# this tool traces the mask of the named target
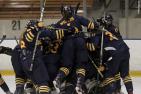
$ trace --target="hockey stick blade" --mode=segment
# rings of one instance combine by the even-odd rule
[[[14,38],[17,44],[19,44],[18,39],[17,41],[16,35]]]
[[[104,77],[102,73],[99,69],[98,67],[94,62],[90,56],[88,54],[88,58],[92,61],[91,62],[93,65],[97,70],[99,74],[102,78]]]
[[[80,1],[76,6],[75,11],[75,13],[76,15],[79,8],[80,4]]]
[[[7,35],[3,35],[2,40],[1,38],[0,44],[5,40],[6,36]]]

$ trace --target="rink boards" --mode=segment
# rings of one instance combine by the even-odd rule
[[[130,66],[131,74],[134,76],[141,76],[141,40],[125,40],[125,41],[129,47],[130,49]],[[6,75],[10,75],[14,73],[13,70],[11,63],[11,57],[6,55],[2,55],[1,53],[0,58],[0,72]],[[16,44],[17,44],[15,40],[4,40],[2,44],[0,44],[2,46],[4,46],[14,48]]]

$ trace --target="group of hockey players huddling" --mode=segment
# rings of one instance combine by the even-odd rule
[[[50,94],[55,89],[57,94],[121,94],[121,77],[128,93],[129,94],[133,94],[133,88],[132,81],[129,74],[129,61],[130,55],[128,46],[126,45],[121,36],[117,27],[112,24],[113,20],[112,15],[108,14],[94,21],[91,21],[81,16],[78,16],[75,11],[69,6],[62,6],[61,11],[63,17],[57,23],[46,26],[44,26],[42,22],[36,20],[32,20],[28,22],[26,29],[22,34],[20,38],[19,44],[13,49],[6,47],[0,46],[0,53],[6,54],[10,55],[15,75],[16,90],[15,90],[14,94],[25,94],[25,91],[29,93],[26,94]],[[83,27],[87,27],[87,32],[83,32]],[[2,87],[3,82],[0,80],[0,84]],[[10,92],[5,94],[11,94]]]

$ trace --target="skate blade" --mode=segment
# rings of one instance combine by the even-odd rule
[[[77,86],[75,89],[77,93],[78,94],[83,94],[82,91],[81,92]]]
[[[60,90],[57,86],[57,85],[56,81],[53,81],[53,84],[55,88],[57,93],[59,94],[60,92]]]

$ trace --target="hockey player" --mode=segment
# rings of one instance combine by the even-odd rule
[[[111,17],[112,16],[108,15],[103,19],[104,21],[104,23],[102,22],[104,24],[106,24],[105,28],[107,29],[104,33],[103,47],[104,51],[103,53],[106,55],[103,55],[103,60],[104,58],[103,62],[106,63],[108,69],[106,70],[105,71],[104,75],[104,79],[103,83],[104,89],[106,93],[104,94],[113,94],[111,93],[115,92],[116,88],[115,80],[115,76],[119,71],[120,73],[121,78],[122,78],[127,90],[128,94],[133,94],[133,88],[131,79],[129,73],[129,60],[130,56],[129,53],[129,49],[128,47],[123,40],[119,34],[119,32],[114,30],[116,30],[116,28],[110,24],[112,23],[112,21]],[[94,37],[96,38],[97,36],[97,40],[101,40],[101,34],[98,34]],[[96,40],[95,38],[94,40]],[[122,54],[122,58],[121,56]],[[111,25],[111,28],[110,26]]]
[[[34,91],[33,90],[33,85],[32,87],[28,85],[33,83],[27,83],[27,78],[22,68],[20,60],[20,52],[21,50],[18,44],[14,49],[8,47],[0,46],[1,51],[0,52],[0,53],[5,54],[11,56],[11,60],[12,64],[15,74],[15,79],[16,89],[15,93],[18,94],[23,94],[24,92],[24,86],[26,85],[25,89],[29,88],[28,89],[28,92],[32,93],[30,94],[35,94],[32,92],[36,92]],[[30,87],[30,92],[29,90]]]
[[[45,40],[43,43],[43,55],[44,53],[43,59],[45,63],[45,65],[47,69],[49,76],[50,79],[49,84],[52,88],[53,87],[53,83],[52,83],[55,78],[57,74],[61,63],[60,64],[61,60],[60,62],[61,58],[61,49],[62,43],[61,39],[56,39],[58,40],[50,40],[47,44]],[[50,29],[53,28],[52,24],[51,26],[50,24]]]
[[[117,27],[113,25],[113,18],[111,14],[107,14],[109,15],[104,16],[99,19],[97,19],[98,23],[100,23],[100,25],[104,26],[104,28],[108,29],[112,34],[117,35],[115,36],[122,40],[122,37],[120,33],[118,28]],[[121,81],[119,72],[117,72],[116,76],[115,74],[116,86],[116,90],[117,94],[121,92],[121,84],[120,83]]]
[[[113,66],[112,67],[113,63],[109,62],[111,63],[107,63],[109,64],[105,63],[107,64],[108,70],[105,70],[104,73],[104,78],[103,83],[104,91],[105,93],[103,94],[112,94],[116,91],[115,90],[114,84],[115,86],[114,74],[112,72],[113,68],[112,70]],[[98,34],[96,34],[93,38],[92,36],[89,40],[89,44],[95,44],[96,45],[97,44],[100,48],[101,46],[100,47],[101,37],[101,33]],[[102,66],[104,61],[105,62],[107,62],[109,57],[110,57],[108,53],[107,55],[104,50],[103,53],[104,51],[103,56],[102,60],[103,60],[102,64],[101,64]],[[106,43],[108,39],[108,36],[104,36],[104,45],[103,43],[104,47],[105,48],[107,44]],[[90,46],[87,47],[90,48]],[[96,40],[98,41],[95,41]],[[94,52],[93,53],[94,55]]]
[[[11,57],[11,60],[12,64],[15,74],[15,81],[16,87],[15,94],[24,94],[24,87],[28,77],[27,76],[23,69],[21,62],[21,56],[20,58],[21,54],[21,50],[20,45],[16,45],[16,46],[13,50]]]
[[[113,18],[111,14],[110,14],[106,15],[106,16],[101,18],[101,23],[102,21],[101,25],[105,27],[107,29],[113,34],[117,36],[115,37],[117,37],[122,40],[122,37],[120,33],[118,28],[117,27],[113,25]],[[118,71],[116,75],[115,73],[115,79],[116,83],[115,81],[116,87],[116,93],[119,94],[121,93],[121,78],[119,73]]]
[[[67,34],[69,33],[62,30],[56,31],[52,31],[44,27],[40,22],[32,20],[27,24],[27,28],[25,32],[24,31],[21,37],[20,44],[21,54],[20,56],[23,69],[27,77],[33,81],[33,83],[39,86],[39,93],[42,94],[46,94],[50,93],[50,90],[48,82],[50,81],[49,78],[48,74],[48,70],[46,69],[45,64],[43,60],[43,54],[42,50],[43,44],[44,42],[47,46],[49,44],[47,43],[51,40],[61,39],[63,37]],[[30,69],[31,67],[31,63],[33,63],[33,68],[32,72]],[[58,36],[58,34],[62,34],[62,36]],[[36,54],[34,56],[35,58],[31,57],[34,55],[32,54]],[[42,75],[44,75],[44,78],[42,78]],[[34,48],[35,46],[37,47],[36,49]]]
[[[12,93],[11,92],[8,86],[2,77],[0,73],[0,85],[1,89],[7,94],[14,94]],[[11,54],[11,49],[3,46],[0,46],[0,54],[9,54],[7,55]],[[7,49],[8,49],[8,50],[7,51]]]
[[[11,60],[12,64],[15,74],[15,79],[16,89],[15,93],[18,94],[23,94],[24,93],[24,87],[26,82],[26,88],[25,89],[28,88],[29,89],[30,87],[30,91],[28,89],[28,92],[32,93],[30,94],[35,94],[32,92],[36,92],[32,90],[31,90],[33,87],[34,86],[31,87],[32,86],[28,87],[30,86],[28,85],[32,83],[27,83],[27,78],[24,72],[20,63],[20,50],[21,52],[19,45],[18,45],[13,49],[8,47],[0,46],[1,51],[0,52],[0,53],[5,54],[11,56]]]
[[[119,31],[117,27],[113,25],[113,19],[112,15],[108,14],[110,15],[106,15],[105,20],[104,22],[106,23],[105,28],[110,32],[116,36],[119,40],[120,41],[121,41],[120,47],[123,47],[119,49],[121,50],[116,54],[120,54],[115,56],[118,56],[115,58],[113,58],[113,60],[115,59],[114,63],[118,58],[117,64],[116,62],[115,64],[115,68],[114,66],[116,73],[115,71],[116,77],[114,78],[117,78],[117,82],[117,87],[119,87],[119,91],[118,89],[117,92],[120,91],[120,79],[118,79],[118,78],[121,77],[123,81],[125,86],[128,93],[129,94],[133,94],[133,87],[131,78],[129,72],[129,64],[130,54],[129,49],[125,42],[123,41],[122,36],[121,36]],[[121,54],[123,58],[120,57]],[[120,74],[120,75],[119,77],[119,72]],[[122,53],[119,53],[120,52]]]
[[[41,23],[37,21],[31,21],[27,24],[27,28],[26,30],[22,35],[20,41],[21,55],[20,59],[21,57],[21,62],[23,69],[26,74],[26,78],[27,77],[33,81],[33,83],[39,86],[39,94],[50,94],[50,89],[48,85],[49,77],[48,78],[48,73],[45,67],[44,63],[42,59],[43,55],[42,54],[41,38],[42,34],[41,35],[40,34],[38,39],[36,39],[37,37],[38,32],[43,32],[41,31],[42,27]],[[34,61],[31,60],[33,60],[32,58],[35,45],[37,46],[36,52],[35,53],[35,57]],[[34,65],[32,69],[33,70],[30,70],[31,66],[31,63],[34,63]],[[44,77],[41,76],[45,75],[44,76]],[[38,45],[37,43],[38,40]]]
[[[61,66],[62,66],[59,70],[59,72],[55,80],[54,81],[55,86],[60,87],[60,83],[62,83],[62,79],[63,80],[70,74],[71,70],[74,65],[79,65],[79,67],[77,67],[77,74],[79,81],[81,77],[82,82],[85,76],[85,71],[86,73],[84,66],[81,65],[83,65],[88,61],[87,52],[85,45],[85,40],[81,37],[76,37],[71,35],[69,36],[68,36],[63,39],[62,56],[62,62]],[[57,27],[55,28],[61,28],[66,29],[72,31],[77,34],[77,33],[82,31],[82,26],[87,27],[89,29],[94,29],[94,23],[85,18],[81,16],[76,15],[73,10],[72,10],[70,6],[63,6],[61,10],[61,12],[63,17],[60,21],[59,20],[55,26]],[[76,86],[77,87],[82,88],[79,86],[81,86],[79,82]]]

